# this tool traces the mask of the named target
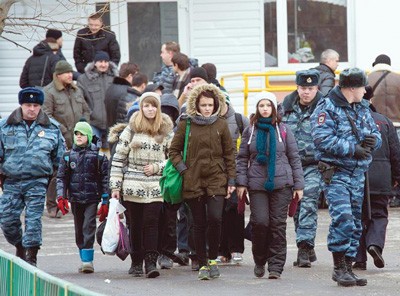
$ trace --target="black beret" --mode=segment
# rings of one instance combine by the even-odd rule
[[[296,84],[300,86],[313,86],[318,85],[320,75],[317,69],[310,69],[308,70],[301,70],[296,72]]]
[[[360,87],[365,87],[367,84],[367,78],[364,71],[358,68],[347,68],[342,71],[339,76],[339,87],[343,88]]]
[[[21,105],[25,103],[31,103],[43,105],[44,99],[44,95],[43,91],[35,87],[28,87],[21,90],[18,95],[19,103]]]

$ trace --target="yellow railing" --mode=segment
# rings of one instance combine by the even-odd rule
[[[265,72],[239,73],[237,73],[224,75],[220,77],[220,85],[225,86],[226,79],[232,78],[236,78],[241,77],[244,84],[242,88],[229,88],[229,93],[243,93],[244,97],[244,114],[247,115],[248,113],[248,97],[249,93],[254,92],[268,91],[271,92],[291,92],[296,89],[295,80],[295,75],[296,71],[269,71]],[[249,88],[249,79],[254,77],[264,77],[264,88]],[[276,81],[272,85],[270,79],[272,77],[277,77],[279,76],[288,76],[288,78],[285,82],[290,81],[290,84],[282,84]],[[336,70],[335,74],[339,74],[340,72]]]

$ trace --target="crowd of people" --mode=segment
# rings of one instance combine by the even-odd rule
[[[160,55],[164,65],[148,84],[149,78],[140,72],[140,65],[129,61],[120,65],[119,46],[114,34],[104,28],[101,15],[95,14],[88,17],[88,26],[78,32],[74,48],[75,71],[62,54],[62,32],[51,29],[47,31],[46,38],[37,45],[21,72],[19,99],[20,107],[0,122],[0,184],[3,190],[0,200],[0,224],[7,241],[16,247],[16,255],[36,267],[38,250],[42,244],[41,221],[45,203],[49,218],[59,218],[71,209],[74,219],[76,243],[81,261],[80,273],[94,273],[94,246],[97,215],[102,222],[107,216],[110,197],[119,200],[126,209],[125,214],[131,248],[131,266],[128,272],[135,277],[155,278],[160,275],[158,268],[171,269],[174,263],[191,266],[198,274],[198,280],[219,278],[219,264],[241,263],[243,259],[245,230],[245,203],[250,205],[249,237],[251,241],[255,277],[262,278],[267,270],[269,279],[279,279],[283,272],[287,254],[286,232],[288,209],[292,209],[296,235],[297,259],[293,264],[301,268],[311,268],[317,257],[314,249],[320,196],[324,195],[331,219],[327,243],[333,258],[332,279],[342,286],[365,286],[368,280],[356,276],[353,269],[366,269],[367,252],[372,256],[375,266],[384,268],[383,252],[388,215],[388,203],[400,181],[400,120],[398,83],[400,76],[391,70],[389,56],[378,55],[368,78],[363,70],[356,68],[343,69],[335,86],[335,74],[339,61],[339,54],[331,49],[323,51],[319,67],[296,71],[296,90],[288,95],[279,104],[274,93],[263,91],[255,95],[256,106],[249,118],[235,111],[227,90],[218,83],[216,66],[210,62],[198,67],[198,61],[180,52],[180,45],[173,41],[162,44]],[[168,159],[183,177],[182,200],[176,205],[164,201],[159,182]],[[25,209],[25,228],[23,232],[20,217]]]

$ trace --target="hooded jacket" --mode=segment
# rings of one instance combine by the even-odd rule
[[[125,201],[140,203],[162,202],[163,200],[159,184],[163,169],[166,163],[166,157],[173,135],[172,129],[173,125],[168,115],[162,114],[162,123],[158,135],[154,136],[138,132],[138,126],[135,125],[135,119],[140,112],[135,112],[132,116],[128,124],[118,138],[118,143],[112,161],[110,176],[110,189],[113,191],[120,191]],[[143,167],[148,164],[152,164],[156,173],[148,177],[144,174]],[[122,127],[122,124],[116,126],[112,133],[114,140],[118,133],[117,127]]]
[[[60,123],[60,128],[65,139],[68,150],[71,149],[73,144],[73,133],[75,125],[81,118],[85,118],[89,123],[90,112],[89,108],[84,98],[82,91],[73,82],[70,86],[66,87],[58,80],[55,74],[52,82],[44,88],[45,98],[43,106],[43,110],[48,116],[53,118]]]
[[[190,93],[187,103],[187,117],[183,116],[178,125],[176,134],[171,145],[169,156],[176,169],[183,174],[183,189],[182,194],[184,199],[198,198],[202,196],[226,196],[228,185],[235,185],[235,151],[232,144],[232,140],[226,120],[220,116],[221,110],[221,106],[225,105],[225,96],[217,87],[211,84],[196,86]],[[219,109],[212,115],[219,117],[211,124],[200,125],[194,122],[194,117],[199,116],[196,107],[196,99],[203,90],[210,90],[215,93],[219,103]],[[182,154],[184,147],[186,125],[187,120],[191,121],[186,163],[182,161]]]
[[[107,128],[107,115],[104,100],[105,100],[106,92],[109,87],[112,83],[114,78],[118,75],[118,70],[116,64],[110,61],[108,70],[103,73],[98,72],[95,66],[94,61],[88,64],[85,69],[85,73],[79,76],[77,83],[78,87],[82,90],[86,101],[91,111],[90,120],[91,125],[104,130]]]
[[[23,68],[23,70],[20,76],[20,81],[19,83],[21,88],[32,87],[38,86],[43,87],[47,85],[52,81],[54,69],[56,64],[62,58],[57,54],[53,54],[53,49],[59,48],[58,47],[57,43],[42,41],[34,47],[32,56],[28,58]]]

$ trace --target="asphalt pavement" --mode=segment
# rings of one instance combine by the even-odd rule
[[[375,267],[370,256],[367,269],[357,273],[368,279],[368,285],[364,287],[338,287],[336,283],[331,280],[332,264],[332,258],[326,247],[326,240],[329,223],[329,216],[327,210],[319,210],[318,231],[315,250],[318,258],[311,268],[300,268],[292,266],[297,254],[292,218],[288,218],[287,238],[288,242],[288,253],[285,268],[280,279],[276,280],[270,280],[265,277],[261,279],[255,278],[253,271],[254,265],[251,254],[251,243],[246,239],[244,257],[244,262],[240,265],[228,265],[220,267],[221,277],[210,281],[197,281],[197,272],[192,272],[189,266],[183,267],[175,264],[172,270],[161,270],[161,276],[155,279],[135,278],[128,274],[130,263],[129,257],[123,262],[117,256],[102,255],[99,244],[95,243],[95,258],[94,262],[95,272],[91,274],[81,274],[77,272],[80,262],[78,252],[74,240],[73,216],[69,214],[59,219],[49,218],[43,215],[43,245],[38,255],[38,268],[52,275],[98,293],[115,296],[132,295],[168,295],[179,296],[216,295],[220,296],[247,295],[336,295],[345,296],[400,295],[400,260],[399,256],[400,236],[400,208],[391,208],[389,212],[390,216],[384,253],[385,266],[382,270]],[[0,233],[0,249],[14,254],[14,248],[7,243],[2,233]]]

